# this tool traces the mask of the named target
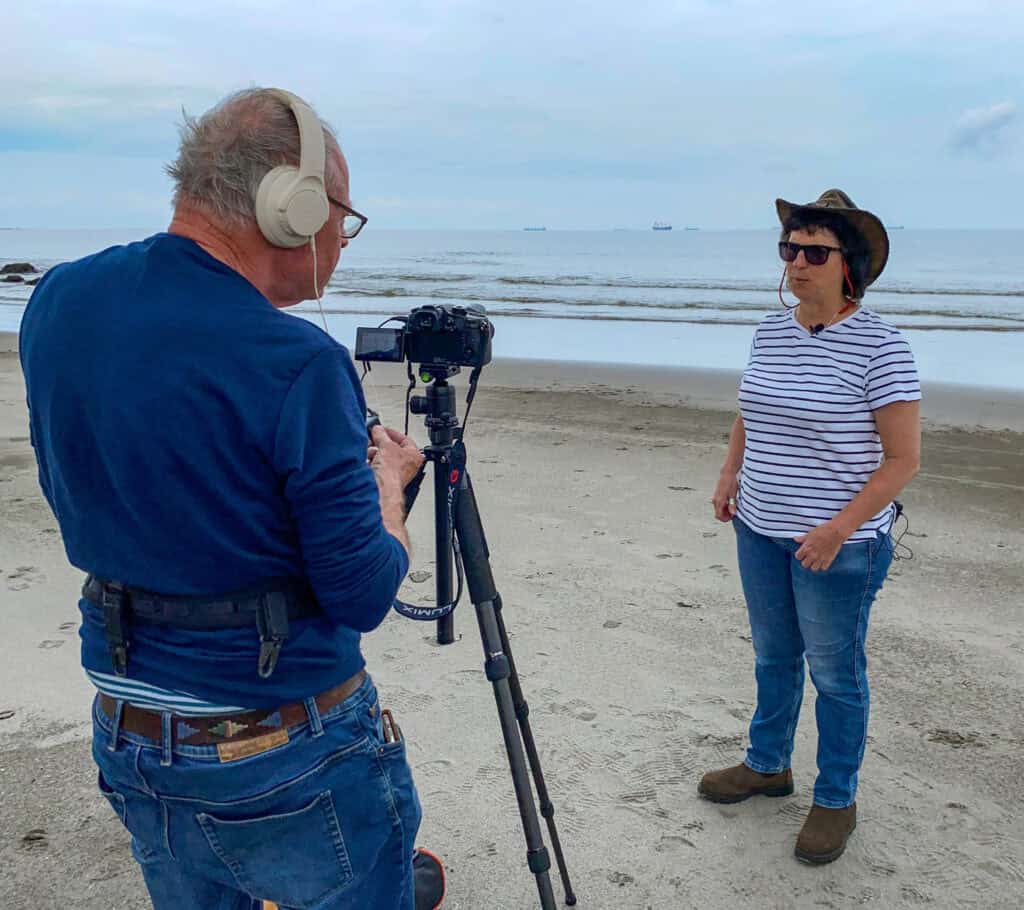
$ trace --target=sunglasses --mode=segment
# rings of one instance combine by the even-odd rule
[[[787,241],[783,241],[778,244],[779,254],[782,260],[788,263],[794,262],[802,249],[808,264],[814,266],[824,265],[832,251],[843,252],[841,248],[818,244],[799,244]]]
[[[367,217],[328,195],[329,202],[341,208],[344,213],[341,224],[341,232],[343,237],[347,239],[352,239],[360,232],[368,220]]]

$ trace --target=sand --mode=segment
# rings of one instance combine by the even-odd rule
[[[844,858],[825,868],[808,868],[792,859],[793,842],[810,802],[815,769],[814,688],[808,684],[794,762],[797,791],[791,798],[722,807],[698,799],[695,786],[702,771],[741,760],[754,694],[751,646],[730,529],[714,521],[707,503],[724,449],[735,393],[735,374],[509,362],[488,367],[468,424],[470,466],[536,737],[580,908],[608,908],[1017,907],[1024,905],[1024,572],[1019,561],[1024,543],[1024,402],[1004,391],[927,388],[923,469],[905,493],[913,558],[896,562],[874,609],[869,647],[874,710],[859,794],[859,825]],[[0,894],[5,908],[143,908],[149,906],[124,833],[95,788],[87,736],[91,692],[78,667],[76,592],[81,576],[67,566],[54,520],[38,492],[17,355],[0,354],[0,580],[4,625],[0,659],[0,729]],[[390,617],[364,644],[381,695],[403,725],[425,810],[420,842],[445,856],[450,867],[449,910],[520,910],[538,906],[473,615],[468,601],[457,611],[458,642],[442,649],[433,642],[433,626]],[[377,368],[368,381],[370,402],[399,424],[402,396],[395,370]],[[433,571],[430,496],[425,494],[411,519],[417,572]],[[433,578],[406,587],[413,598],[429,598]]]

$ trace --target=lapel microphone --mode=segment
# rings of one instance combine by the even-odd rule
[[[816,336],[825,329],[825,325],[823,323],[819,323],[811,327],[810,331],[812,335]]]

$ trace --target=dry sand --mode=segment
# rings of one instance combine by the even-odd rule
[[[792,858],[793,841],[810,803],[814,773],[813,687],[809,684],[794,758],[795,796],[722,808],[696,798],[701,771],[740,760],[754,696],[751,647],[730,529],[713,521],[707,504],[732,418],[736,375],[626,368],[504,363],[488,369],[468,424],[470,464],[508,624],[571,873],[582,908],[620,908],[1019,907],[1024,905],[1024,655],[1022,550],[1024,401],[1006,394],[929,388],[923,470],[905,494],[914,559],[896,562],[874,611],[869,650],[874,705],[859,799],[859,826],[843,859],[826,868],[803,867]],[[143,908],[149,906],[124,833],[95,789],[87,736],[90,690],[78,667],[76,591],[81,577],[66,565],[55,523],[37,489],[17,355],[0,355],[0,593],[3,598],[0,680],[0,719],[0,894],[4,908]],[[515,805],[471,605],[457,611],[458,643],[442,648],[433,643],[432,626],[392,617],[364,643],[371,671],[406,732],[425,811],[420,841],[445,856],[450,866],[449,910],[519,910],[538,906]],[[430,500],[426,492],[411,519],[418,571],[433,570]],[[403,397],[393,370],[372,373],[369,400],[397,423]],[[427,599],[433,579],[407,586],[412,596]]]

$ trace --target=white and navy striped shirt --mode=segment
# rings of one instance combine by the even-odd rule
[[[240,713],[248,709],[238,706],[224,705],[203,700],[183,691],[166,689],[133,679],[86,669],[85,674],[98,690],[112,698],[150,711],[165,712],[183,716],[196,716]]]
[[[873,412],[893,402],[920,400],[920,385],[911,350],[900,332],[863,307],[844,320],[812,336],[789,311],[767,315],[756,330],[747,367],[740,384],[739,401],[746,439],[737,508],[738,517],[755,532],[774,537],[794,538],[831,519],[857,495],[882,461],[883,451]],[[891,504],[862,525],[846,542],[874,539],[879,531],[888,532],[896,513]]]

